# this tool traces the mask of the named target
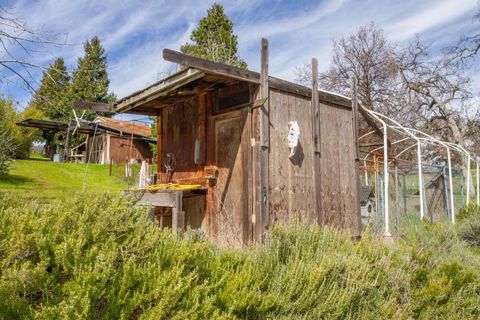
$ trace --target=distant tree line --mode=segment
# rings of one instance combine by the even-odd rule
[[[33,95],[27,107],[18,112],[14,106],[14,98],[0,95],[0,134],[5,142],[0,148],[0,153],[6,158],[27,158],[33,141],[47,141],[55,144],[50,134],[38,130],[18,127],[14,123],[29,118],[39,118],[66,121],[71,121],[74,117],[72,111],[73,102],[77,100],[92,102],[113,103],[116,99],[115,95],[109,92],[109,82],[107,66],[107,57],[98,37],[94,37],[84,43],[84,55],[78,58],[77,67],[73,70],[68,70],[62,57],[56,58],[47,68],[22,58],[26,56],[33,60],[35,54],[45,52],[38,48],[63,46],[67,43],[57,41],[57,35],[39,32],[28,27],[26,23],[14,17],[7,8],[0,6],[0,21],[2,28],[0,35],[0,42],[9,43],[12,49],[8,50],[4,45],[5,56],[0,60],[0,81],[4,83],[12,82],[12,75],[17,79],[16,83],[26,88]],[[42,70],[43,75],[39,87],[35,88],[34,71]],[[87,111],[82,118],[88,120],[93,120],[96,115],[93,111]]]
[[[319,75],[319,87],[327,90],[349,95],[351,82],[354,77],[358,84],[358,97],[363,106],[382,113],[409,127],[427,132],[440,139],[458,144],[476,154],[480,154],[480,130],[480,109],[472,98],[470,69],[479,50],[480,33],[463,38],[455,45],[433,53],[430,46],[417,36],[406,45],[398,45],[388,40],[382,29],[372,22],[359,28],[351,34],[333,42],[333,55],[329,68]],[[307,64],[296,69],[296,81],[311,86],[311,66]],[[432,153],[440,161],[445,151],[440,149]],[[479,23],[479,12],[474,17],[473,23]],[[362,123],[363,133],[366,133],[367,127],[366,123]],[[458,161],[465,165],[463,157]]]

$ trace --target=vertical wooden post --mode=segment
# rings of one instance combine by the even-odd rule
[[[318,89],[318,61],[316,58],[312,58],[312,99],[311,103],[312,107],[312,127],[313,149],[313,174],[314,184],[315,206],[315,217],[319,225],[323,225],[322,201],[323,201],[321,194],[321,153],[320,112],[320,107]]]
[[[251,211],[251,168],[251,154],[250,150],[251,136],[251,108],[243,108],[241,111],[241,125],[243,126],[242,130],[241,139],[242,161],[243,165],[242,169],[244,174],[243,179],[243,184],[242,193],[244,205],[242,219],[242,231],[243,233],[242,240],[244,244],[251,242],[252,238],[252,226],[249,215]]]
[[[254,121],[258,121],[258,125],[259,131],[258,135],[259,141],[255,143],[254,150],[253,164],[254,178],[254,210],[253,214],[255,237],[256,241],[264,241],[266,238],[266,234],[269,224],[269,201],[268,197],[269,191],[269,177],[268,173],[269,167],[269,141],[270,137],[269,132],[269,100],[268,71],[268,39],[262,39],[261,46],[261,62],[260,85],[258,96],[259,99],[266,99],[263,105],[257,111],[256,117],[254,117]]]
[[[355,144],[355,163],[356,183],[355,194],[354,198],[356,211],[357,221],[357,230],[352,230],[352,232],[356,232],[359,237],[361,234],[361,217],[360,194],[360,179],[359,164],[360,158],[359,144],[358,137],[359,139],[358,116],[358,109],[357,86],[357,82],[356,78],[353,78],[351,88],[352,109],[353,117],[353,136]],[[388,162],[388,159],[384,160]]]
[[[64,156],[63,163],[68,161],[69,157],[70,132],[71,130],[71,122],[68,123],[67,131],[65,147],[64,152]]]
[[[182,207],[183,197],[183,192],[181,191],[176,191],[175,194],[175,207],[172,208],[172,230],[174,234],[178,234],[178,230],[179,228],[182,232],[184,229],[185,225],[185,221],[184,212]]]
[[[268,99],[269,95],[268,76],[268,40],[263,38],[261,44],[261,63],[260,86],[260,98],[268,98],[261,108],[260,125],[260,144],[262,148],[269,148],[269,141],[270,137],[269,132],[269,103]]]
[[[261,197],[262,235],[262,241],[264,241],[266,237],[266,233],[269,226],[269,201],[268,197],[269,191],[269,151],[270,129],[269,131],[270,121],[269,94],[268,75],[269,53],[268,40],[263,38],[261,44],[261,74],[260,78],[261,82],[260,90],[261,98],[265,98],[267,99],[261,109],[260,124],[261,122],[260,131],[261,143],[260,150],[261,154],[260,158],[261,166]]]
[[[157,123],[157,153],[156,158],[157,156],[157,183],[161,183],[163,182],[162,171],[162,157],[163,149],[162,151],[163,136],[163,132],[162,128],[163,120],[162,113],[163,115],[163,110],[160,110],[157,115],[156,119]]]

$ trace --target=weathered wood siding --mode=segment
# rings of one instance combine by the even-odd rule
[[[147,142],[134,141],[130,153],[130,146],[131,142],[129,138],[126,138],[110,136],[110,156],[111,160],[115,163],[123,163],[127,162],[131,153],[131,158],[140,161],[151,161],[153,157],[153,154],[149,145]],[[104,144],[106,149],[108,147],[107,143]],[[109,161],[109,159],[105,159],[105,163]],[[107,157],[107,152],[105,152],[105,157]]]
[[[333,226],[348,230],[353,235],[358,235],[359,221],[356,205],[355,173],[355,146],[352,113],[350,109],[320,102],[321,182],[321,215],[316,214],[313,172],[313,158],[312,110],[311,101],[301,96],[275,90],[270,90],[270,158],[269,171],[270,179],[269,183],[270,223],[288,223],[294,220],[305,220]],[[295,156],[290,160],[287,138],[289,129],[288,121],[297,121],[300,127],[301,135]]]
[[[304,220],[316,221],[313,176],[312,171],[313,167],[312,156],[313,151],[312,140],[311,102],[303,97],[275,90],[270,90],[270,143],[269,166],[270,223],[289,223],[297,219]],[[297,121],[300,127],[301,135],[295,156],[289,160],[289,151],[287,139],[289,130],[288,121]]]
[[[203,149],[205,148],[205,127],[204,114],[205,110],[201,108],[197,96],[186,101],[169,106],[162,109],[159,116],[161,120],[161,134],[158,138],[157,144],[160,151],[159,156],[159,175],[160,181],[165,182],[165,175],[164,158],[167,153],[173,153],[176,161],[176,167],[172,179],[175,183],[184,180],[201,178],[203,175],[203,170],[205,161]],[[195,147],[195,142],[198,138],[201,148],[200,157],[198,165],[194,163]]]
[[[322,182],[321,187],[323,224],[335,226],[346,230],[355,236],[359,235],[359,220],[356,201],[357,197],[356,192],[355,151],[355,146],[352,111],[344,108],[337,107],[327,104],[321,102],[321,115],[320,119],[321,125],[321,170]]]

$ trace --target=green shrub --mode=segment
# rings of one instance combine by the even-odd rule
[[[89,319],[358,319],[451,318],[474,319],[480,317],[479,258],[457,236],[454,228],[447,225],[418,224],[393,245],[385,246],[378,239],[367,237],[355,244],[348,235],[328,228],[300,225],[284,228],[276,227],[270,231],[268,244],[242,249],[219,249],[198,237],[177,238],[167,231],[162,231],[146,219],[148,210],[133,207],[129,199],[106,195],[78,194],[63,202],[28,202],[0,194],[0,317],[11,319],[29,318],[48,319],[84,318]]]
[[[467,206],[462,207],[456,215],[456,222],[460,222],[467,219],[474,218],[480,218],[480,207],[472,203],[471,203]]]

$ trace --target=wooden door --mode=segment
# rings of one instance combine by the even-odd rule
[[[220,244],[238,246],[245,242],[246,232],[245,227],[248,222],[245,214],[246,210],[246,196],[244,193],[244,186],[245,182],[244,167],[245,157],[242,145],[242,134],[244,122],[239,112],[233,112],[214,119],[215,141],[215,162],[218,169],[218,176],[215,187],[212,187],[215,212],[214,217],[216,221],[216,233],[217,239]]]

